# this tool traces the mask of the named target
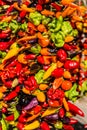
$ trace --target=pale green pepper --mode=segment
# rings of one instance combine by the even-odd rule
[[[41,46],[39,44],[35,44],[37,45],[31,47],[31,49],[30,49],[32,53],[37,54],[39,54],[41,50]]]
[[[43,78],[45,71],[44,70],[40,70],[39,72],[35,74],[35,78],[38,84],[43,83]]]
[[[29,14],[29,20],[36,26],[37,26],[41,23],[42,19],[42,15],[38,12],[36,11],[34,12]]]
[[[79,95],[79,92],[77,92],[77,84],[75,82],[71,89],[65,92],[65,96],[71,100],[74,101],[76,100],[78,95]]]

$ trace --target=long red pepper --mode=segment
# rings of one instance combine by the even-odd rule
[[[4,119],[8,121],[13,121],[14,119],[14,114],[8,116]]]
[[[62,7],[54,2],[55,3],[51,3],[52,7],[53,7],[58,11],[59,11],[63,8]]]
[[[9,5],[11,6],[7,9],[6,14],[8,15],[14,8],[14,6],[13,5]]]
[[[84,117],[84,114],[82,110],[75,105],[69,102],[67,102],[69,107],[69,110],[76,114],[77,114]]]
[[[29,54],[24,57],[24,58],[28,60],[33,60],[37,57],[36,56],[35,54]]]
[[[44,130],[50,130],[49,125],[48,126],[47,122],[43,121],[41,124],[41,129]]]
[[[9,34],[5,33],[0,33],[0,38],[2,39],[7,38]]]
[[[78,120],[71,118],[70,119],[69,124],[72,125],[77,123],[78,121]]]
[[[4,99],[5,101],[9,101],[16,97],[17,96],[19,91],[20,91],[20,87],[18,86],[14,89],[16,90],[11,91]]]
[[[10,41],[8,42],[0,42],[0,49],[1,51],[5,51],[13,42],[14,41]]]

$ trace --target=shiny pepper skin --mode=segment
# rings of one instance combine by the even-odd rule
[[[50,130],[49,125],[48,126],[47,122],[43,121],[41,124],[41,126],[40,126],[42,130]]]
[[[54,100],[57,99],[61,100],[64,96],[64,94],[63,90],[56,89],[55,92],[53,88],[50,88],[47,93],[47,95],[49,98]]]
[[[63,68],[59,68],[55,69],[52,73],[52,76],[58,78],[62,76],[63,76],[64,70]]]
[[[79,62],[72,60],[67,60],[64,65],[64,68],[68,70],[77,69],[79,66]]]
[[[59,112],[58,113],[59,117],[62,118],[64,117],[65,113],[64,108],[60,108]]]
[[[57,51],[57,56],[60,61],[62,62],[66,61],[67,57],[67,53],[64,51],[66,50],[60,49]]]

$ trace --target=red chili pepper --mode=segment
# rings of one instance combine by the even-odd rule
[[[7,81],[3,84],[5,84],[7,88],[11,88],[12,84],[12,81],[10,80],[8,81]]]
[[[45,108],[48,107],[48,103],[46,102],[44,102],[42,106],[43,107]]]
[[[42,5],[43,4],[45,3],[45,0],[38,0],[38,4]]]
[[[61,11],[62,7],[54,2],[55,3],[51,3],[52,7],[54,7],[57,11]]]
[[[63,118],[65,114],[65,112],[64,108],[60,108],[59,112],[58,113],[60,118]]]
[[[16,97],[17,96],[17,92],[15,91],[13,91],[9,93],[4,99],[5,101],[9,101]]]
[[[22,68],[22,64],[19,63],[19,61],[16,65],[16,71],[17,75],[20,75]]]
[[[21,123],[25,123],[27,119],[23,116],[25,115],[20,115],[18,119],[19,122]]]
[[[14,7],[13,5],[9,5],[11,6],[7,9],[6,14],[7,15],[11,12],[13,12],[11,11],[15,8]]]
[[[28,6],[30,5],[30,1],[27,0],[23,3]]]
[[[42,9],[42,5],[38,4],[36,6],[36,10],[38,11],[42,11],[43,7]]]
[[[36,114],[40,112],[42,108],[40,105],[38,105],[35,107],[34,107],[33,111],[34,109],[34,114]]]
[[[8,116],[4,119],[8,121],[13,121],[14,119],[14,114]]]
[[[50,107],[59,107],[59,102],[56,100],[48,100],[48,103]]]
[[[64,51],[66,50],[60,49],[57,51],[57,56],[60,61],[62,62],[66,61],[67,57],[67,53]]]
[[[79,67],[79,62],[72,60],[67,60],[64,65],[64,68],[69,70],[74,69],[80,68]]]
[[[23,12],[22,10],[19,15],[22,19],[23,18],[25,17],[27,12],[23,10]]]
[[[64,130],[74,130],[74,128],[70,125],[66,125],[64,124],[63,126]]]
[[[14,41],[11,41],[7,42],[0,42],[0,50],[5,51],[13,42]]]
[[[0,0],[0,6],[2,6],[6,4],[3,0]]]
[[[64,49],[68,51],[72,50],[72,49],[71,45],[69,45],[65,43],[63,47]]]
[[[87,124],[86,125],[85,123],[84,128],[87,129]]]
[[[15,92],[18,93],[20,92],[20,86],[18,86],[15,88]]]
[[[53,88],[50,88],[47,93],[47,96],[52,99],[54,100],[57,99],[61,100],[64,96],[64,94],[63,90],[56,89],[55,92]]]
[[[43,121],[40,126],[42,130],[50,130],[49,125],[48,126],[47,122]]]
[[[44,65],[43,68],[45,71],[51,66],[48,65]]]
[[[24,124],[18,122],[17,126],[18,130],[23,130],[24,126]]]
[[[78,120],[71,118],[70,119],[69,124],[72,125],[77,123],[78,121]]]
[[[5,107],[3,107],[1,111],[3,112],[1,113],[6,113],[7,112],[7,108]]]
[[[2,39],[7,38],[9,34],[5,33],[0,33],[0,39]]]
[[[24,57],[24,58],[28,60],[33,60],[37,57],[36,56],[35,54],[29,54]]]
[[[57,78],[63,76],[64,70],[63,68],[58,68],[54,70],[51,75],[52,75],[52,76]]]
[[[86,50],[87,48],[87,43],[84,43],[83,46]]]
[[[12,67],[16,66],[16,65],[18,62],[16,59],[12,61],[11,61],[9,65],[6,66],[6,68]]]
[[[84,114],[82,110],[75,105],[69,102],[67,102],[69,107],[69,110],[76,114],[77,114],[84,117]]]
[[[43,56],[39,56],[38,55],[37,60],[40,64],[44,64],[44,60]]]
[[[35,76],[30,76],[25,82],[24,80],[24,84],[28,86],[29,86],[29,90],[31,91],[37,88],[37,83],[35,78],[33,77]]]

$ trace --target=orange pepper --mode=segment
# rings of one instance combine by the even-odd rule
[[[66,111],[69,111],[69,107],[67,102],[65,98],[63,98],[63,104]]]
[[[2,86],[0,86],[0,91],[1,93],[6,92],[7,88],[8,87]]]
[[[53,83],[53,89],[56,89],[60,87],[63,81],[63,78],[56,78]]]
[[[54,16],[56,14],[54,12],[44,9],[45,10],[41,11],[41,14],[47,16]]]
[[[72,86],[72,82],[68,80],[64,80],[62,83],[61,88],[64,90],[70,90]]]
[[[27,118],[27,122],[31,121],[37,118],[40,114],[40,112]]]

